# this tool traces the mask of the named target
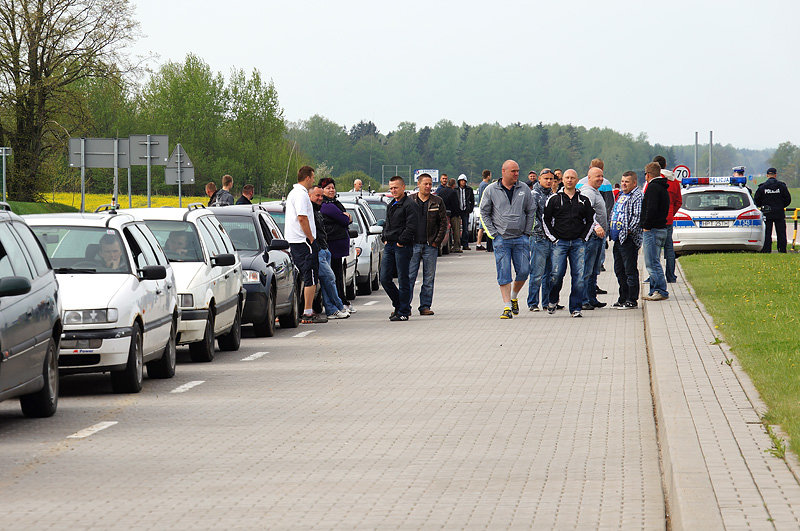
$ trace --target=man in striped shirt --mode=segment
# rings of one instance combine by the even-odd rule
[[[639,295],[638,254],[642,244],[641,209],[643,194],[637,185],[638,177],[635,171],[628,171],[622,174],[621,185],[621,192],[613,207],[610,225],[610,235],[613,242],[614,271],[619,285],[619,296],[617,302],[611,306],[618,309],[636,309]]]

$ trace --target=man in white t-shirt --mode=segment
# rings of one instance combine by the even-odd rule
[[[304,285],[304,312],[301,320],[301,324],[314,324],[327,322],[327,318],[323,315],[314,313],[312,307],[318,280],[319,265],[318,260],[319,248],[316,239],[316,228],[312,204],[310,200],[308,190],[313,186],[315,171],[311,166],[303,166],[298,171],[298,181],[287,196],[285,207],[285,238],[290,244],[291,255],[295,264],[298,268]]]

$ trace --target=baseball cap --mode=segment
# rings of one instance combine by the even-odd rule
[[[766,174],[777,174],[777,172],[776,168],[772,167],[771,167],[767,169]]]

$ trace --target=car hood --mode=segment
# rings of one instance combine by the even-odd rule
[[[258,251],[238,251],[240,260],[241,261],[242,269],[252,269],[252,265],[262,256],[262,252]]]
[[[176,286],[178,293],[184,293],[194,287],[193,285],[194,281],[198,274],[206,265],[204,262],[170,262],[174,273]]]
[[[133,291],[136,280],[134,276],[129,274],[96,274],[58,274],[57,277],[62,304],[64,310],[81,309],[94,309],[107,308],[118,293],[126,289]]]

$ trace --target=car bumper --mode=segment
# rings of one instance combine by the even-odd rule
[[[66,374],[104,372],[124,369],[127,363],[132,332],[132,327],[117,327],[104,329],[66,329],[62,335],[61,346],[59,353],[59,373]],[[92,340],[99,340],[103,343],[97,348],[83,348],[81,344]],[[78,343],[72,347],[71,343]]]
[[[673,245],[676,252],[698,251],[709,250],[735,250],[756,251],[762,249],[764,238],[763,231],[753,231],[749,229],[736,229],[698,228],[687,229],[673,229]]]
[[[208,309],[181,309],[181,320],[178,329],[178,337],[177,342],[182,345],[197,342],[202,340],[204,336],[206,322],[208,318]]]
[[[261,322],[264,320],[267,309],[267,295],[265,286],[258,284],[244,284],[247,294],[242,316],[242,322],[246,323]]]

